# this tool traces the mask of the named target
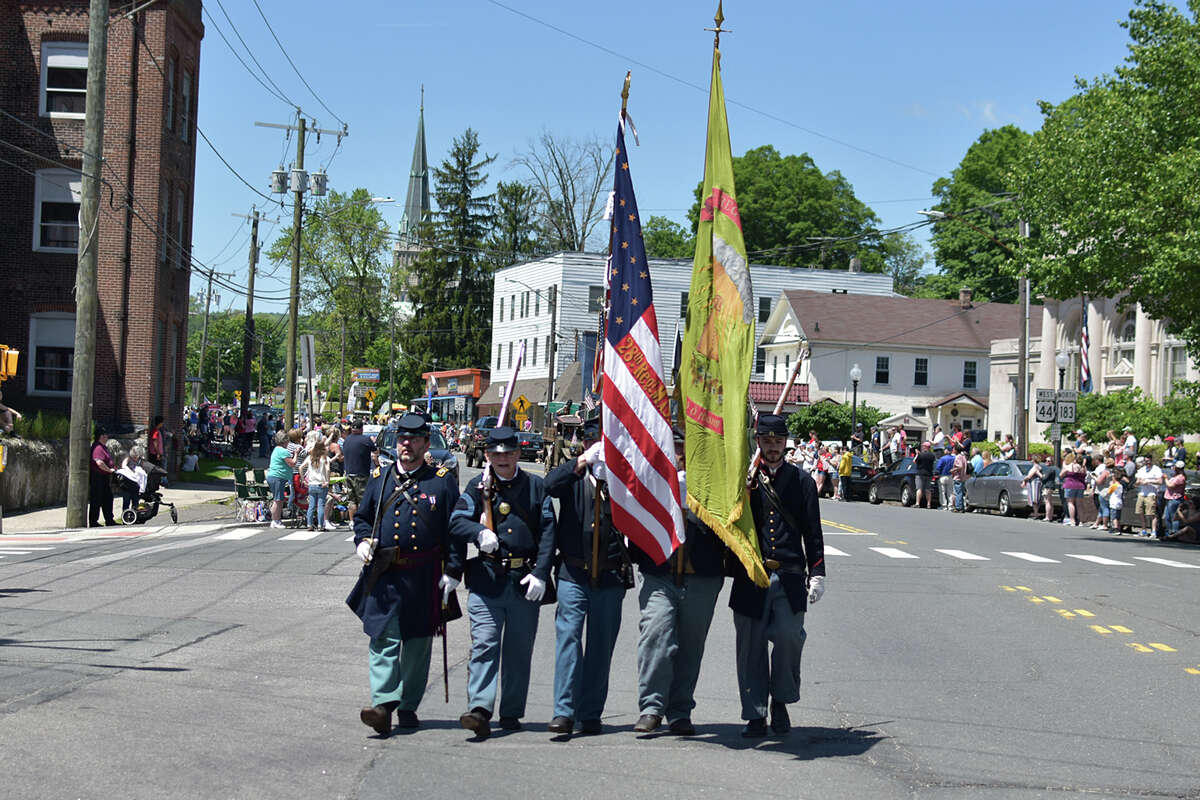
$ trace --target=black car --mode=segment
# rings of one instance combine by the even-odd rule
[[[857,456],[852,456],[852,472],[848,478],[841,478],[844,482],[843,491],[846,498],[850,500],[860,500],[867,499],[869,495],[869,487],[877,471],[863,459]]]
[[[518,433],[518,439],[520,447],[520,460],[531,462],[539,461],[543,457],[544,447],[543,437],[541,433],[531,431],[527,432],[523,431]]]
[[[884,500],[898,500],[902,505],[909,506],[914,505],[916,501],[917,478],[918,472],[913,458],[906,456],[873,476],[868,486],[867,499],[876,505]],[[929,480],[929,486],[935,505],[938,501],[938,495],[934,488],[932,476]]]

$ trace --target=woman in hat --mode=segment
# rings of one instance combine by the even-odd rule
[[[115,462],[107,447],[108,437],[107,431],[102,426],[97,426],[91,448],[91,457],[89,465],[89,527],[98,527],[101,511],[105,519],[105,525],[111,526],[117,524],[113,515],[112,475],[116,470]]]

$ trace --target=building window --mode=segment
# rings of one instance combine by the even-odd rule
[[[39,101],[39,113],[43,116],[81,118],[85,117],[88,46],[86,42],[43,42],[41,49],[42,60],[41,69],[41,89]]]
[[[778,370],[778,356],[776,355],[772,357],[772,372],[773,380],[778,381],[780,380]]]
[[[604,286],[588,286],[588,313],[598,313],[603,309],[604,295]]]
[[[755,365],[754,371],[756,375],[762,375],[765,371],[766,356],[764,348],[756,348]]]
[[[168,259],[167,241],[170,228],[170,215],[171,195],[169,183],[165,180],[161,182],[160,193],[158,232],[159,245],[158,250],[158,257],[160,264],[166,264]]]
[[[786,380],[788,375],[790,375],[790,354],[785,354],[784,376],[784,380]]]
[[[47,169],[36,172],[35,189],[34,230],[33,248],[38,251],[51,251],[74,252],[78,250],[81,177],[79,171],[64,169]]]
[[[517,298],[516,294],[512,294],[510,298],[509,308],[510,310],[510,319],[514,321],[517,317]]]
[[[533,346],[531,358],[531,365],[537,365],[538,349],[538,340],[535,336],[533,339]]]
[[[175,236],[176,258],[176,266],[180,269],[187,269],[189,265],[187,255],[188,249],[185,239],[185,197],[182,189],[177,189],[175,195],[176,215]]]
[[[890,357],[882,356],[876,357],[875,384],[890,384]]]
[[[504,322],[504,304],[503,297],[500,297],[498,305],[498,322]]]
[[[1166,371],[1164,387],[1164,396],[1170,396],[1175,390],[1177,382],[1185,380],[1187,372],[1187,358],[1186,349],[1181,346],[1168,347],[1165,360],[1164,358]]]
[[[1119,345],[1118,360],[1122,359],[1133,365],[1135,358],[1136,320],[1136,313],[1130,313],[1124,320],[1120,326],[1118,339]]]
[[[35,395],[70,396],[72,383],[75,325],[74,314],[55,312],[30,315],[29,362],[33,367],[29,372],[27,380],[27,394]]]
[[[529,316],[530,304],[530,293],[528,290],[524,292],[522,313],[523,317]]]
[[[503,348],[503,344],[498,344],[496,350],[496,369],[500,369],[502,360]]]
[[[927,411],[927,407],[922,407],[912,406],[911,409],[911,415],[919,417],[925,415]]]
[[[680,297],[680,317],[686,317],[689,299],[689,292],[681,292]]]
[[[928,358],[919,357],[915,359],[914,382],[914,386],[928,386]]]
[[[512,368],[513,362],[513,348],[514,342],[509,343],[508,351],[507,368]]]
[[[181,84],[180,115],[179,135],[185,143],[189,141],[191,117],[192,73],[184,71]]]
[[[167,62],[166,79],[164,90],[166,101],[165,124],[168,131],[174,131],[175,99],[176,63],[175,58],[169,58]]]
[[[759,300],[759,322],[763,323],[767,321],[770,315],[771,309],[771,299],[767,297],[761,297]]]
[[[977,385],[977,361],[965,361],[963,371],[963,388],[968,389],[974,389]]]
[[[534,317],[540,316],[540,291],[534,292]]]
[[[550,359],[551,347],[550,337],[548,334],[545,338],[545,351],[547,362],[548,364]],[[553,370],[553,364],[551,364],[549,369]]]

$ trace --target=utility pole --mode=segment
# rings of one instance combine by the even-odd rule
[[[199,381],[194,392],[193,405],[198,406],[203,392],[204,369],[208,339],[208,325],[212,293],[212,284],[215,272],[209,271],[207,286],[205,294],[205,307],[198,375]]]
[[[298,133],[296,162],[291,174],[291,188],[294,194],[293,203],[292,264],[289,292],[289,319],[288,324],[285,386],[284,429],[289,429],[295,422],[296,366],[296,352],[298,337],[298,309],[303,207],[303,193],[310,187],[308,174],[304,171],[304,148],[308,122],[297,109],[297,125],[255,122],[256,126],[294,130]],[[311,187],[315,196],[325,195],[325,173],[314,173]],[[272,192],[281,194],[285,192],[282,168],[272,176]],[[319,136],[323,133],[339,137],[348,136],[348,128],[338,131],[315,128],[310,129]],[[310,407],[313,398],[310,390]]]
[[[264,349],[264,344],[263,340],[259,339],[259,358],[260,366],[258,378],[257,395],[259,402],[262,402],[263,395],[262,392],[262,385]]]
[[[252,208],[250,250],[246,316],[245,320],[243,342],[242,387],[239,418],[244,417],[248,409],[250,390],[252,351],[254,335],[254,324],[253,311],[256,265],[258,258],[258,240],[259,213],[257,209]]]
[[[345,339],[346,333],[344,316],[341,317],[341,347],[339,373],[339,417],[343,416],[344,408],[344,379],[345,373],[344,369],[345,353]]]
[[[95,371],[95,340],[98,305],[97,281],[101,158],[103,152],[109,0],[90,0],[83,170],[82,174],[79,241],[75,293],[76,309],[69,448],[66,528],[79,528],[86,524],[90,477],[90,450],[92,427]]]
[[[547,354],[548,360],[547,393],[547,415],[544,424],[544,435],[548,435],[551,430],[550,422],[552,418],[549,412],[550,405],[553,401],[556,360],[556,316],[557,284],[549,286],[548,297],[549,310],[551,318],[550,323],[549,345]]]
[[[1020,402],[1020,415],[1017,434],[1018,440],[1017,455],[1022,461],[1028,457],[1029,397],[1028,361],[1030,304],[1028,270],[1022,269],[1019,284],[1020,328],[1018,373],[1020,382],[1019,392]],[[1019,218],[1018,223],[1018,235],[1022,238],[1028,238],[1028,221]]]

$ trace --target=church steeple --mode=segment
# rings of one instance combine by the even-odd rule
[[[417,132],[414,148],[407,196],[399,231],[402,249],[414,251],[418,250],[418,227],[430,212],[429,174],[426,151],[423,112],[423,100],[424,90],[422,85],[421,92],[421,100]]]

